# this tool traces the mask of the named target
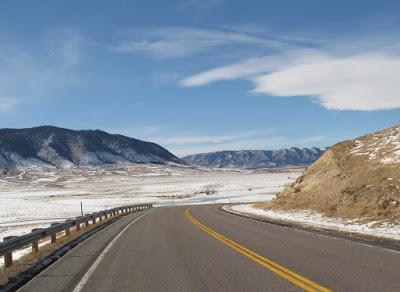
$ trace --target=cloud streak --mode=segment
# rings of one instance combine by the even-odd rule
[[[63,88],[78,79],[75,77],[76,69],[80,64],[82,56],[82,46],[83,38],[78,32],[71,30],[60,31],[56,30],[51,33],[46,34],[42,39],[42,45],[39,50],[26,50],[24,44],[12,43],[3,43],[0,47],[0,97],[0,111],[4,112],[12,109],[22,104],[47,98],[58,89]]]
[[[213,69],[190,76],[180,81],[180,85],[186,87],[202,86],[221,80],[230,80],[242,78],[250,80],[254,83],[254,93],[278,96],[308,96],[327,109],[368,111],[400,108],[400,56],[393,53],[378,52],[358,53],[345,56],[339,56],[318,51],[305,49],[301,50],[288,51],[275,55],[245,60],[238,63]]]
[[[232,80],[242,78],[250,79],[264,73],[276,71],[287,66],[297,64],[305,63],[309,60],[308,56],[312,53],[315,59],[321,59],[325,57],[318,52],[313,50],[307,50],[299,49],[280,53],[282,54],[260,57],[250,58],[231,65],[215,68],[183,79],[178,83],[184,87],[194,87],[206,85],[217,81],[226,80]]]
[[[0,112],[5,112],[10,110],[14,108],[17,104],[18,103],[17,100],[8,98],[0,98]]]
[[[327,109],[346,110],[354,110],[367,111],[400,108],[400,57],[393,55],[379,54],[369,54],[340,58],[329,57],[325,60],[309,64],[290,66],[281,70],[259,77],[254,80],[255,84],[254,92],[278,96],[314,96],[315,100]]]
[[[223,0],[182,0],[184,1],[179,1],[178,6],[179,9],[184,10],[194,9],[197,10],[204,10],[218,5],[224,2]]]
[[[282,40],[274,38],[269,38],[243,32],[229,30],[215,29],[200,29],[184,27],[155,27],[155,28],[143,30],[132,30],[123,34],[123,39],[117,44],[109,48],[117,53],[140,53],[149,55],[160,58],[172,58],[185,57],[205,51],[217,47],[229,45],[256,45],[260,47],[275,49],[285,47],[291,47],[297,45],[287,40]]]
[[[146,139],[157,143],[165,147],[173,153],[181,157],[186,155],[226,150],[265,150],[296,146],[315,146],[315,144],[326,140],[326,137],[321,135],[307,137],[303,139],[293,140],[277,135],[273,135],[273,131],[269,129],[265,129],[263,130],[254,130],[223,134],[224,135],[205,135],[189,133],[182,133],[178,135],[168,136],[159,136],[153,135],[146,137]]]
[[[48,32],[45,38],[45,46],[49,55],[50,59],[55,62],[59,63],[66,67],[73,67],[77,66],[81,63],[83,55],[84,47],[85,40],[82,34],[78,31],[74,29],[68,28],[62,29],[53,29],[52,31]]]
[[[294,147],[312,147],[320,145],[327,146],[323,143],[328,141],[329,137],[322,135],[316,135],[303,138],[290,139],[281,135],[274,134],[275,130],[271,129],[258,129],[243,131],[231,132],[220,134],[206,134],[195,132],[183,132],[166,135],[165,133],[171,130],[156,126],[147,126],[149,127],[118,129],[108,129],[113,133],[119,133],[127,136],[154,142],[164,147],[176,155],[182,157],[187,155],[227,150],[267,150]]]

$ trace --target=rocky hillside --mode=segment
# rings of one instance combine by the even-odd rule
[[[253,150],[231,151],[223,151],[210,153],[191,155],[181,158],[186,162],[191,165],[215,168],[236,168],[253,169],[292,165],[291,166],[309,165],[319,158],[324,152],[324,150],[319,148],[289,148],[291,149],[269,150]]]
[[[346,218],[364,218],[368,221],[381,220],[400,220],[400,126],[396,126],[349,141],[342,142],[327,150],[325,154],[305,171],[298,179],[279,194],[273,201],[265,203],[262,207],[287,210],[292,209],[304,209],[322,212],[330,216]]]
[[[15,168],[21,168],[41,166],[52,166],[60,168],[64,168],[74,166],[92,166],[105,164],[125,162],[140,163],[166,163],[170,162],[179,163],[184,163],[184,162],[157,144],[143,141],[119,135],[114,135],[98,130],[86,130],[78,131],[48,126],[23,129],[0,129],[0,169],[4,171]]]

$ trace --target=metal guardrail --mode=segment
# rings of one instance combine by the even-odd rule
[[[106,219],[121,214],[129,213],[141,210],[152,208],[153,204],[140,204],[138,205],[132,205],[119,207],[77,217],[74,219],[69,219],[62,223],[53,223],[49,228],[33,228],[31,233],[20,236],[8,236],[3,238],[3,242],[0,243],[0,256],[4,256],[4,267],[8,268],[13,265],[13,258],[12,253],[16,250],[25,248],[31,245],[33,254],[39,252],[39,240],[49,237],[51,238],[51,243],[54,244],[57,239],[57,233],[65,231],[66,236],[70,235],[71,228],[75,228],[76,230],[80,230],[82,224],[89,227],[89,223],[95,224],[97,220],[100,222]]]

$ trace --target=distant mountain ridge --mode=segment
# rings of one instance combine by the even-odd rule
[[[110,134],[100,130],[82,130],[78,131],[50,126],[43,126],[34,128],[18,129],[0,129],[0,169],[4,171],[14,168],[18,168],[42,166],[51,166],[61,168],[67,168],[73,166],[92,166],[125,162],[130,163],[168,163],[170,162],[182,164],[184,162],[164,148],[154,143],[139,140],[116,134]]]
[[[308,165],[312,163],[322,156],[325,150],[320,148],[312,147],[314,148],[299,148],[293,147],[293,148],[274,150],[252,150],[230,151],[223,151],[208,153],[191,155],[181,158],[186,162],[191,165],[215,168],[239,168],[250,169],[265,168],[283,166],[293,166]]]

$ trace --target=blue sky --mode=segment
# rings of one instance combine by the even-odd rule
[[[223,150],[254,149],[272,149],[295,146],[329,146],[339,141],[400,123],[400,1],[240,1],[217,0],[157,1],[26,1],[14,0],[0,2],[0,127],[16,128],[50,124],[75,129],[101,129],[159,143],[178,155]]]

